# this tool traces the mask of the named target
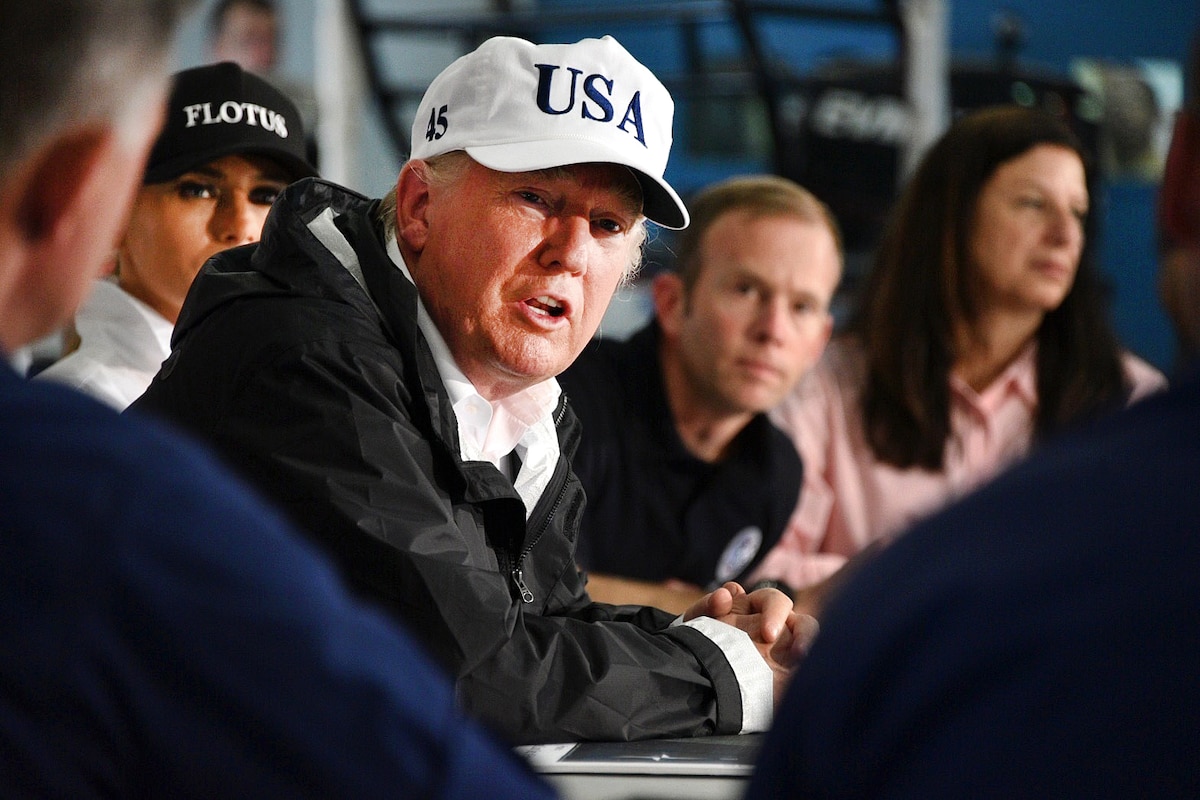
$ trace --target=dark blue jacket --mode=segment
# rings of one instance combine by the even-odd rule
[[[450,683],[393,622],[349,599],[331,567],[195,446],[53,383],[29,383],[0,367],[0,735],[0,797],[99,797],[342,797],[519,798],[552,796],[526,769],[457,711]]]
[[[1194,376],[1174,388],[1057,442],[1048,442],[1025,463],[902,537],[854,575],[823,617],[819,637],[796,675],[766,743],[749,798],[1200,798],[1200,475],[1200,381]]]

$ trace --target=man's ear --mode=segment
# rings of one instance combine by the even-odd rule
[[[46,247],[69,239],[80,222],[87,219],[88,210],[81,207],[105,154],[113,147],[116,134],[111,128],[98,126],[80,129],[57,138],[49,144],[34,158],[13,187],[15,220],[19,233],[29,247]],[[124,199],[123,195],[112,200],[116,202]]]
[[[8,267],[4,286],[6,311],[0,327],[6,347],[18,346],[47,333],[68,319],[84,298],[106,254],[111,251],[128,214],[129,203],[142,167],[134,147],[124,142],[114,129],[101,125],[65,132],[44,144],[4,178],[0,201],[0,218]]]
[[[681,278],[676,272],[664,271],[654,277],[651,288],[655,312],[660,328],[665,335],[673,337],[677,335],[686,312],[686,291]]]
[[[428,183],[421,169],[415,168],[412,161],[404,165],[398,177],[396,189],[397,209],[397,234],[402,243],[415,252],[423,251],[428,237],[428,216],[430,192]]]
[[[818,345],[815,349],[814,363],[820,359],[823,354],[826,347],[832,336],[834,325],[834,318],[832,312],[826,311],[822,327],[822,331],[818,340]]]

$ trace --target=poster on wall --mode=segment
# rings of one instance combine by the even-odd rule
[[[1097,148],[1101,168],[1107,179],[1160,182],[1170,141],[1174,116],[1183,100],[1183,78],[1180,64],[1169,60],[1149,59],[1121,62],[1093,59],[1076,59],[1071,66],[1072,76],[1085,92],[1080,104],[1097,124],[1099,130]]]

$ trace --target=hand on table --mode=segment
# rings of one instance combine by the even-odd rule
[[[794,666],[806,651],[817,631],[817,622],[814,617],[794,613],[792,601],[778,589],[760,589],[748,594],[740,584],[729,582],[695,602],[684,615],[685,620],[708,616],[747,632],[774,675],[774,695],[777,703],[781,698]]]

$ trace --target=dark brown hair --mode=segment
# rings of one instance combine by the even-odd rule
[[[849,330],[861,339],[866,356],[867,378],[863,396],[866,437],[879,460],[903,468],[941,469],[950,426],[950,372],[955,362],[955,323],[974,320],[976,309],[971,290],[969,247],[977,199],[984,185],[999,166],[1041,144],[1059,145],[1078,153],[1087,170],[1090,160],[1069,125],[1046,112],[1007,105],[978,111],[958,119],[927,153],[893,210]],[[1073,286],[1059,307],[1047,313],[1036,335],[1038,408],[1035,419],[1035,437],[1041,438],[1067,424],[1119,404],[1127,393],[1118,344],[1110,325],[1104,287],[1095,264],[1088,235]]]

